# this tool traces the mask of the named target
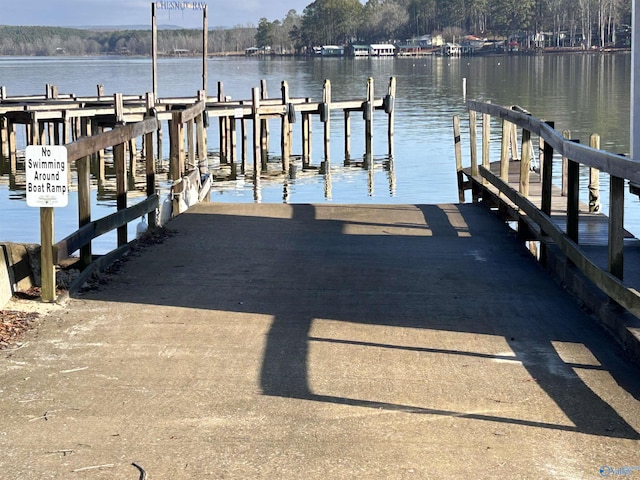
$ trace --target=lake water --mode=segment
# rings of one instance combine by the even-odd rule
[[[330,184],[322,174],[301,175],[294,180],[273,180],[261,182],[259,201],[299,203],[441,203],[458,201],[453,149],[452,116],[459,113],[466,126],[462,80],[466,78],[466,98],[506,105],[518,104],[537,117],[555,121],[557,130],[571,129],[572,137],[586,143],[591,133],[600,133],[602,148],[617,153],[629,152],[629,124],[631,55],[625,54],[584,54],[445,58],[441,57],[356,59],[211,58],[208,64],[208,95],[216,95],[218,81],[224,82],[225,94],[235,99],[250,99],[252,89],[265,78],[270,96],[279,96],[281,80],[288,81],[291,96],[321,99],[324,79],[331,79],[333,100],[365,98],[367,78],[374,77],[376,98],[386,94],[390,76],[397,77],[395,153],[391,168],[387,168],[386,115],[377,112],[374,121],[374,148],[375,168],[371,172],[355,167],[344,168],[343,123],[340,113],[332,118]],[[124,57],[32,57],[28,58],[0,57],[0,85],[6,86],[9,95],[44,93],[46,83],[57,85],[61,93],[95,95],[97,84],[103,84],[106,93],[141,94],[151,90],[151,59]],[[39,242],[38,224],[39,211],[25,206],[24,192],[11,190],[7,175],[0,175],[0,240]],[[159,60],[159,93],[161,97],[195,95],[201,84],[201,58],[167,58]],[[214,202],[256,202],[253,185],[241,179],[234,182],[216,183],[210,197]],[[75,197],[71,194],[69,208],[56,210],[56,241],[76,229]],[[640,211],[637,198],[627,193],[626,227],[640,236]],[[352,160],[364,154],[364,123],[352,115]],[[317,165],[323,160],[321,124],[315,119],[313,126],[313,164]],[[115,202],[95,196],[93,214],[96,219],[114,210]],[[96,251],[113,249],[115,237],[106,236],[96,244]],[[498,126],[493,128],[492,159],[499,158]],[[301,154],[299,122],[294,127],[294,154]],[[217,149],[217,131],[213,121],[208,137],[213,140],[210,149]],[[270,153],[279,155],[279,142],[274,134]],[[464,156],[468,163],[468,135],[463,131]],[[606,209],[607,179],[603,179],[601,188]],[[272,128],[277,135],[278,122],[271,122]]]

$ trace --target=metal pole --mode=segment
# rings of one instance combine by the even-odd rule
[[[202,88],[205,92],[205,100],[206,102],[207,78],[207,69],[208,47],[208,26],[207,7],[205,4],[203,11],[203,64],[202,71],[203,83]]]
[[[152,68],[152,84],[154,100],[157,101],[158,97],[158,89],[157,56],[157,31],[156,8],[156,3],[152,1]]]
[[[631,77],[631,137],[630,141],[631,149],[631,155],[633,160],[640,161],[640,74],[636,71],[640,66],[640,20],[637,8],[637,2],[633,0],[632,15],[632,54]]]

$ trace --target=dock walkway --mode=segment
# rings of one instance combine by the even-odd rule
[[[130,257],[106,283],[71,300],[66,310],[46,318],[21,348],[1,353],[0,468],[5,478],[92,478],[137,479],[136,462],[151,478],[322,479],[357,478],[556,478],[587,479],[640,465],[640,371],[627,362],[613,340],[542,270],[503,222],[482,205],[334,205],[198,204],[169,223],[175,235]]]

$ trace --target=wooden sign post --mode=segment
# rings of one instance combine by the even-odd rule
[[[54,302],[56,298],[56,285],[54,259],[54,207],[66,207],[68,203],[68,177],[67,150],[65,146],[32,145],[26,147],[25,153],[26,159],[26,198],[28,206],[40,208],[41,254],[41,298],[43,302]]]

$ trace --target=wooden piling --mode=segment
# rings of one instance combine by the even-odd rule
[[[515,124],[510,124],[509,136],[509,143],[511,151],[511,160],[518,160],[521,158],[518,151],[517,130]]]
[[[200,173],[202,176],[208,172],[208,166],[207,147],[205,134],[204,117],[206,113],[204,112],[197,116],[195,120],[196,128],[196,142],[197,162]]]
[[[373,149],[373,116],[374,108],[373,110],[374,96],[374,78],[369,76],[367,84],[367,93],[364,116],[365,118],[365,154],[368,162],[369,160],[370,162]]]
[[[260,125],[261,141],[262,157],[265,158],[267,157],[270,145],[270,131],[268,119],[262,117]],[[262,79],[260,83],[260,100],[266,100],[269,98],[268,93],[266,80]]]
[[[187,161],[190,169],[197,166],[196,156],[195,133],[195,119],[191,119],[187,121]]]
[[[170,179],[174,181],[180,179],[185,170],[185,150],[184,127],[181,121],[181,111],[174,111],[172,114],[172,119],[170,122],[169,134],[170,138]]]
[[[471,172],[472,176],[478,176],[478,167],[477,144],[477,127],[476,112],[473,110],[469,110],[469,122],[470,144],[470,156]]]
[[[323,85],[323,92],[321,109],[325,110],[320,114],[323,116],[324,128],[324,154],[325,162],[330,162],[330,130],[331,118],[330,120],[331,112],[331,81],[327,78]]]
[[[218,121],[219,125],[219,134],[220,156],[220,163],[227,163],[227,132],[226,117],[220,117]],[[219,81],[218,84],[218,93],[217,97],[218,103],[222,104],[226,101],[226,97],[224,93],[224,87],[223,82]]]
[[[349,163],[351,156],[351,118],[349,110],[344,110],[344,146],[345,164]]]
[[[155,163],[155,155],[153,145],[154,144],[153,137],[153,132],[149,132],[144,136],[145,146],[145,161],[146,183],[146,192],[148,197],[152,195],[156,192]],[[152,228],[156,226],[156,216],[155,211],[148,213],[147,224]],[[152,117],[156,117],[156,113],[154,108],[148,108],[148,116]],[[150,103],[154,102],[147,101],[147,107]]]
[[[252,108],[253,130],[253,144],[254,178],[259,179],[261,172],[262,163],[261,154],[261,137],[260,116],[259,112],[260,104],[260,88],[252,88]]]
[[[247,123],[244,117],[241,120],[241,135],[242,139],[241,164],[242,164],[241,169],[242,173],[245,174],[246,170],[248,156],[248,152]]]
[[[395,108],[396,87],[397,82],[395,77],[391,77],[389,82],[388,97],[391,104],[388,112],[388,155],[393,158],[394,152],[394,142]]]
[[[281,147],[282,169],[283,172],[289,172],[290,157],[291,149],[290,145],[291,141],[290,123],[287,109],[292,106],[290,102],[288,82],[282,80],[281,87],[281,94],[282,102],[285,108],[285,113],[281,118]]]
[[[302,128],[301,126],[302,134],[302,157],[303,167],[309,166],[311,159],[311,139],[312,141],[311,133],[312,123],[311,125],[312,117],[309,113],[302,113]]]
[[[9,132],[8,127],[9,123],[7,118],[3,116],[0,116],[0,159],[4,160],[9,158]]]
[[[115,120],[117,124],[124,124],[124,114],[123,97],[122,93],[114,93],[114,106]]]
[[[8,120],[7,126],[8,140],[9,152],[9,156],[10,172],[15,175],[17,164],[17,136],[16,127],[14,123]]]
[[[233,117],[229,117],[229,132],[230,154],[230,161],[232,169],[236,169],[237,159],[237,120],[235,116]]]

